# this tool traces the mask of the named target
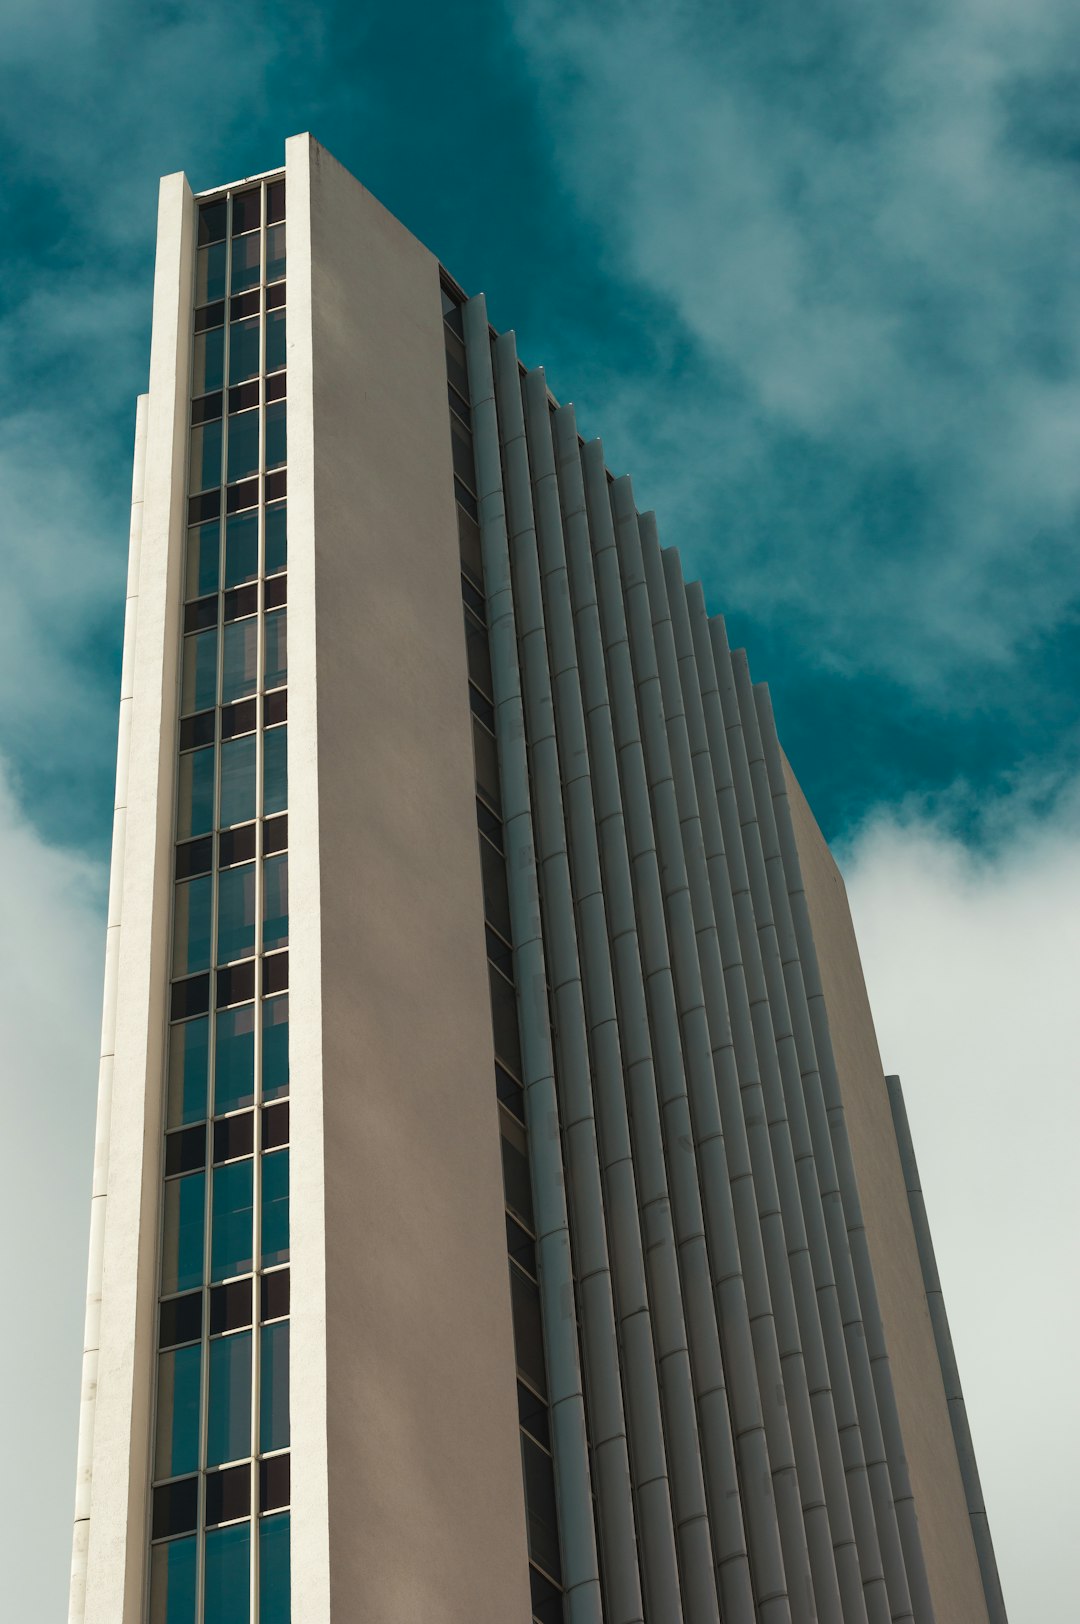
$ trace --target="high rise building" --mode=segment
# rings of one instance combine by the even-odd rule
[[[546,387],[423,247],[307,135],[287,142],[284,168],[195,198],[181,174],[161,182],[149,389],[138,409],[71,1611],[82,1624],[807,1624],[998,1624],[1005,1619],[899,1091],[883,1076],[842,882],[778,744],[769,700],[646,514]]]

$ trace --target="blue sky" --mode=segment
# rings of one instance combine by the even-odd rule
[[[0,851],[17,873],[0,943],[16,970],[3,996],[13,1047],[4,1097],[26,1153],[15,1186],[30,1203],[50,1176],[61,1191],[41,1227],[55,1285],[49,1372],[57,1402],[34,1401],[23,1444],[47,1410],[48,1446],[36,1463],[41,1561],[3,1555],[28,1619],[59,1608],[66,1554],[104,889],[111,802],[134,398],[146,380],[157,176],[182,167],[197,190],[278,164],[286,135],[308,128],[517,332],[520,349],[634,485],[771,688],[789,755],[847,870],[888,1068],[904,1071],[1014,1624],[1066,1616],[1052,1510],[1065,1450],[1049,1417],[1043,1457],[1008,1404],[1010,1359],[1031,1360],[1033,1344],[1002,1323],[1002,1265],[1021,1278],[1051,1348],[1067,1329],[1046,1306],[1070,1173],[1062,1125],[1076,1098],[1075,994],[1060,973],[1078,948],[1066,881],[1080,874],[1077,542],[1080,496],[1080,13],[1060,0],[952,0],[873,9],[845,0],[569,5],[547,0],[382,7],[9,0],[0,45],[0,126],[6,159],[0,214],[8,268],[0,291],[0,473],[6,591],[0,609]],[[992,1102],[977,1153],[957,1154],[975,1092]],[[1014,1488],[1029,1473],[1044,1498]]]

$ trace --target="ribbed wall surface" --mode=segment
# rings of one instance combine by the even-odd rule
[[[525,1099],[545,1102],[528,1131],[534,1203],[569,1238],[578,1348],[564,1340],[572,1304],[544,1287],[545,1259],[563,1255],[537,1219],[550,1388],[571,1396],[583,1384],[586,1425],[552,1426],[567,1620],[659,1624],[803,1620],[931,1623],[932,1613],[824,1013],[797,910],[802,890],[770,708],[671,550],[661,551],[652,515],[637,513],[629,480],[608,477],[600,444],[579,441],[572,408],[553,406],[540,371],[523,372],[510,334],[492,338],[481,297],[463,310],[514,949]],[[597,1539],[581,1537],[581,1492],[592,1483]]]

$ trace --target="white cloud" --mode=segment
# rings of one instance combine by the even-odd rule
[[[4,1180],[0,1182],[0,1232],[7,1238],[5,1295],[9,1332],[0,1339],[0,1389],[5,1395],[5,1456],[10,1466],[0,1481],[0,1515],[6,1615],[24,1621],[64,1617],[78,1419],[79,1377],[96,1092],[104,937],[104,875],[99,865],[45,843],[17,810],[5,762],[0,759],[0,868],[4,875],[4,899],[0,914],[0,1024],[4,1045],[0,1077],[0,1111],[7,1150]]]
[[[1049,815],[1034,816],[1022,797],[997,809],[994,844],[980,857],[962,844],[945,823],[910,809],[872,816],[848,844],[842,859],[886,1069],[902,1079],[1011,1624],[1050,1624],[1074,1615],[1075,1585],[1067,1511],[1074,1504],[1073,1463],[1080,1438],[1080,1408],[1070,1379],[1080,1328],[1076,1286],[1080,1204],[1075,1164],[1080,1132],[1080,909],[1080,782],[1061,795]]]

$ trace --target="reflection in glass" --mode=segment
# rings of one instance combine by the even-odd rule
[[[224,629],[222,673],[222,704],[227,704],[255,692],[257,687],[258,619],[253,616],[245,619],[228,623]]]
[[[209,968],[211,951],[212,876],[206,875],[178,884],[175,888],[174,928],[173,933],[173,976],[182,976]]]
[[[214,1108],[216,1115],[222,1115],[241,1106],[251,1104],[254,1099],[254,1004],[247,1004],[220,1011],[216,1015]]]
[[[214,521],[189,529],[187,537],[185,598],[189,600],[216,592],[218,588],[220,539],[220,521]]]
[[[222,299],[226,290],[226,243],[222,241],[199,249],[197,257],[195,307],[198,307]]]
[[[219,486],[221,482],[222,452],[222,421],[217,419],[191,428],[190,438],[189,492],[195,493]]]
[[[262,1327],[260,1333],[260,1395],[259,1451],[263,1454],[288,1447],[290,1442],[289,1421],[289,1319],[284,1319]]]
[[[264,859],[263,872],[263,915],[262,950],[269,951],[287,945],[289,932],[288,907],[288,858],[286,853]]]
[[[209,1344],[209,1398],[207,1440],[207,1465],[212,1466],[246,1458],[251,1455],[251,1335],[250,1331],[211,1340]]]
[[[157,1480],[189,1474],[198,1470],[200,1405],[201,1345],[194,1345],[159,1354],[158,1364],[155,1459],[154,1475]]]
[[[153,1546],[151,1557],[149,1624],[195,1624],[197,1545],[195,1536]]]
[[[287,726],[282,726],[268,730],[264,735],[264,796],[263,813],[267,816],[284,811],[287,806]]]
[[[270,227],[266,234],[266,269],[265,282],[271,283],[284,277],[286,268],[286,254],[285,227],[282,223]]]
[[[217,672],[217,628],[184,638],[181,715],[213,707],[216,702]]]
[[[250,1521],[207,1531],[205,1542],[204,1595],[203,1624],[248,1624],[250,1608]]]
[[[168,1096],[167,1127],[171,1129],[204,1120],[206,1116],[208,1074],[209,1024],[207,1016],[173,1025],[170,1029],[168,1073]]]
[[[286,1149],[264,1154],[262,1158],[262,1267],[269,1267],[289,1260],[289,1204],[288,1185],[289,1153]],[[242,1163],[232,1165],[247,1166],[251,1164]]]
[[[194,1288],[202,1283],[205,1194],[205,1173],[199,1172],[166,1182],[164,1194],[162,1274],[161,1289],[163,1295]]]
[[[265,370],[269,373],[285,366],[286,362],[285,327],[285,312],[283,309],[266,313],[266,365]]]
[[[212,1282],[251,1271],[253,1259],[252,1208],[253,1163],[250,1159],[231,1163],[215,1168],[213,1175],[211,1239],[211,1276]]]
[[[236,739],[224,741],[221,752],[220,824],[225,827],[250,820],[256,815],[256,740],[253,734]]]
[[[268,1101],[287,1095],[289,1090],[288,1013],[288,994],[264,999],[262,1011],[262,1099]]]
[[[228,464],[227,481],[232,483],[258,471],[259,463],[259,427],[260,415],[258,410],[250,410],[228,417]]]
[[[235,294],[257,285],[260,280],[260,234],[256,232],[233,241],[232,257],[231,292]]]
[[[289,1513],[283,1513],[261,1518],[259,1525],[259,1624],[290,1624],[290,1544]]]
[[[259,573],[258,558],[258,510],[250,510],[241,514],[229,517],[226,523],[225,554],[225,587],[230,588],[256,579]]]
[[[256,316],[230,324],[230,337],[229,384],[234,385],[259,374],[260,368],[260,319]]]
[[[213,746],[180,755],[178,770],[178,796],[177,839],[182,840],[209,832],[213,827],[214,776],[214,751]]]
[[[269,576],[286,568],[287,560],[286,531],[286,502],[281,502],[267,507],[265,514],[265,574]]]
[[[217,963],[222,964],[249,956],[255,952],[255,864],[248,864],[224,870],[219,874]]]
[[[282,609],[265,616],[265,638],[264,687],[268,689],[283,685],[287,679],[287,629],[286,610]]]
[[[283,400],[268,405],[265,412],[265,466],[267,470],[284,465],[286,461],[286,404]]]
[[[222,388],[224,380],[224,327],[219,327],[195,335],[193,353],[193,377],[192,394],[196,397]]]

